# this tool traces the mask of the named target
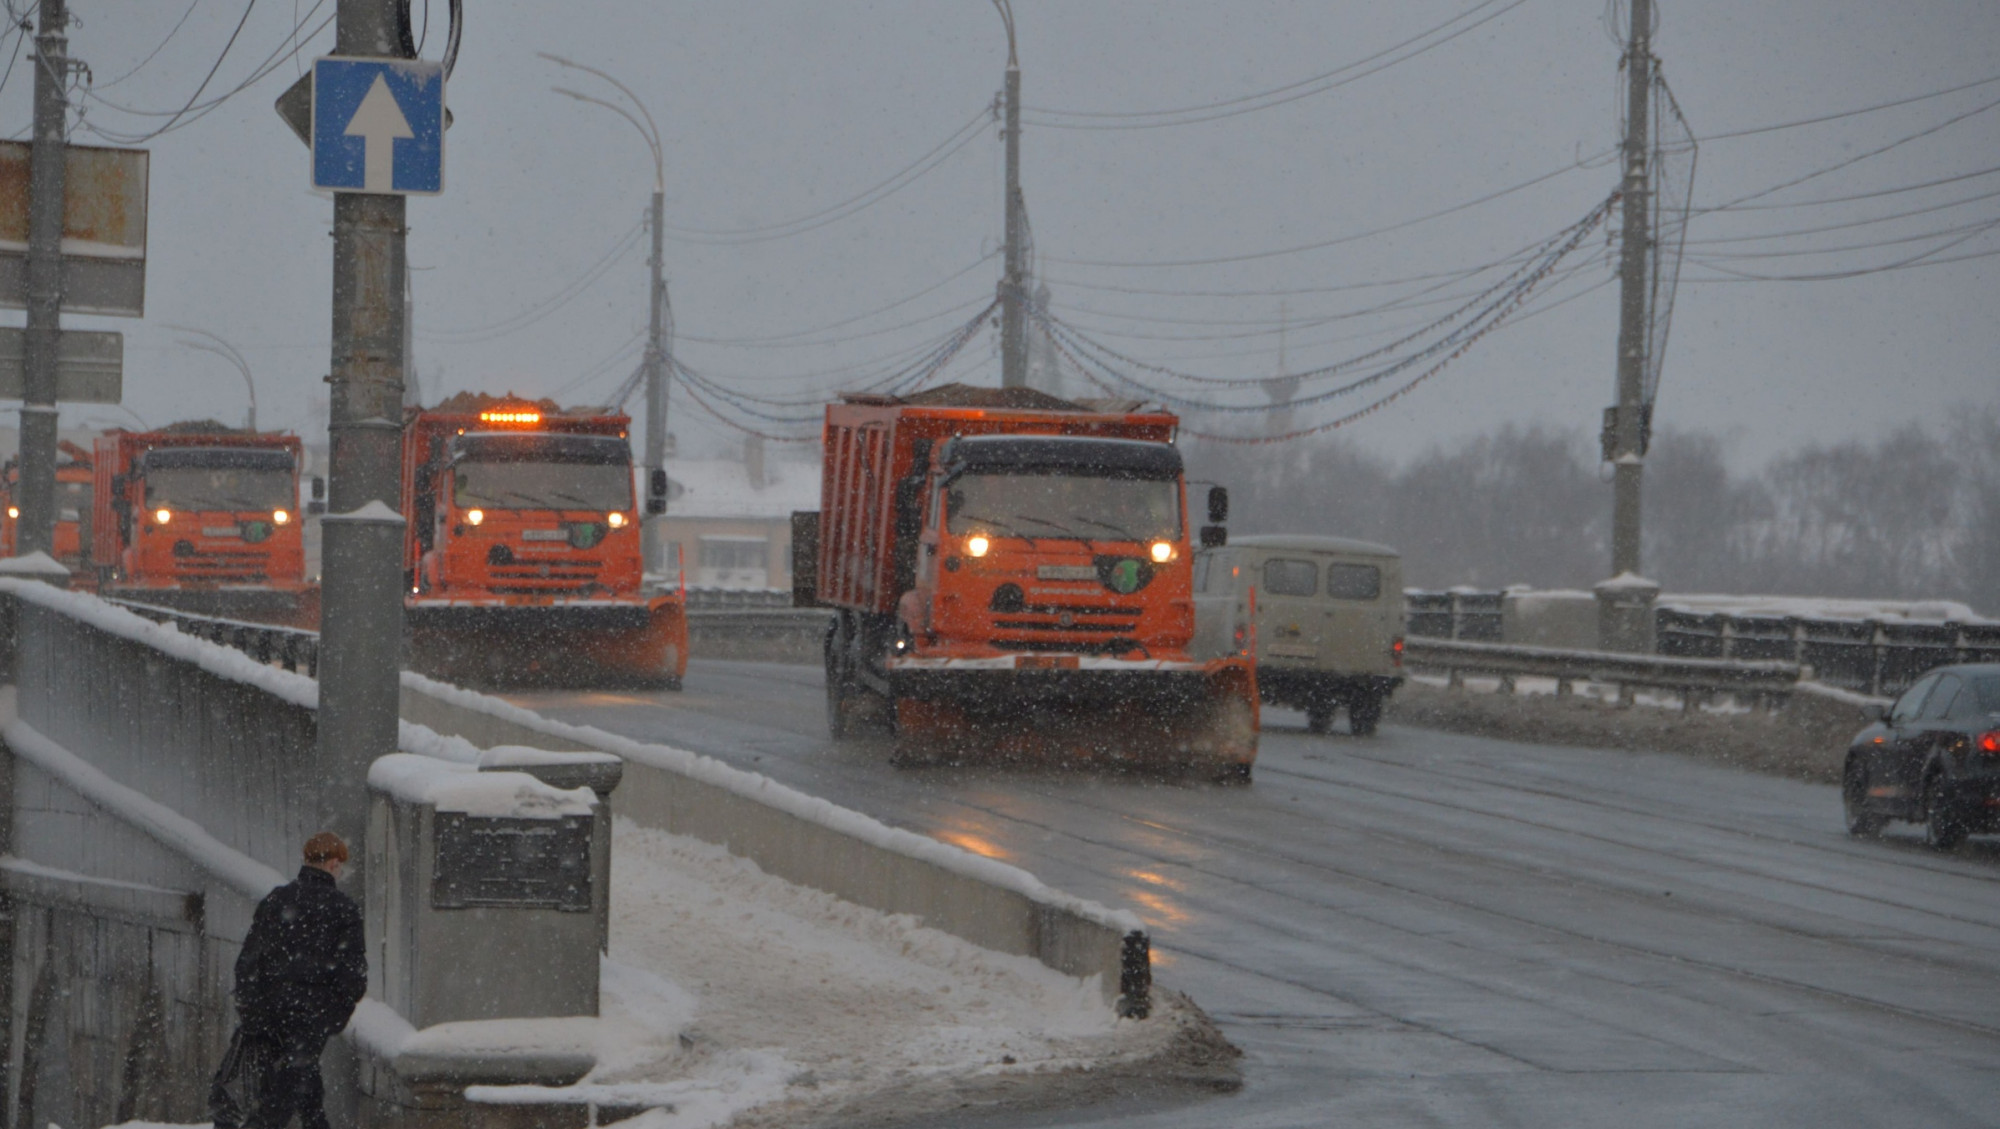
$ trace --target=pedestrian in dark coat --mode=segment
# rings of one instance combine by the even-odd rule
[[[344,1028],[366,990],[367,972],[363,924],[358,906],[335,885],[349,854],[346,844],[332,832],[320,832],[304,844],[304,865],[292,883],[277,887],[259,903],[235,968],[235,994],[239,1026],[210,1096],[215,1129],[282,1129],[296,1113],[304,1129],[327,1129],[319,1062],[326,1041]]]

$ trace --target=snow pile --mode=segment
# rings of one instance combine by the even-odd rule
[[[1945,600],[1876,600],[1809,597],[1757,596],[1707,594],[1663,594],[1658,605],[1696,614],[1720,612],[1739,615],[1861,621],[1984,624],[1989,622],[1964,603]]]
[[[189,662],[220,677],[259,688],[288,703],[316,709],[319,687],[314,679],[253,660],[240,651],[182,634],[177,628],[152,621],[89,594],[61,589],[36,581],[0,576],[0,590],[25,602],[45,607],[112,635],[148,645],[169,656]]]
[[[1062,909],[1122,933],[1145,930],[1145,924],[1132,912],[1117,910],[1048,887],[1029,872],[907,830],[893,828],[863,814],[785,786],[767,776],[735,768],[715,759],[669,746],[643,743],[591,726],[579,726],[548,718],[493,697],[404,671],[401,684],[428,696],[573,743],[615,754],[629,761],[663,769],[722,789],[862,841],[1019,894],[1040,904]]]
[[[468,1088],[467,1097],[486,1103],[568,1102],[658,1109],[629,1124],[647,1129],[706,1129],[756,1107],[781,1121],[815,1109],[936,1079],[1047,1073],[1093,1067],[1151,1052],[1170,1024],[1115,1019],[1094,979],[1071,979],[1029,958],[995,953],[902,917],[883,914],[771,876],[719,847],[619,820],[615,820],[611,953],[602,970],[603,1011],[595,1046],[599,1067],[571,1087],[484,1086]]]
[[[376,759],[369,768],[368,785],[405,803],[432,806],[435,810],[487,817],[545,819],[591,814],[597,799],[588,788],[557,789],[524,772],[482,772],[475,766],[406,753],[394,753]]]

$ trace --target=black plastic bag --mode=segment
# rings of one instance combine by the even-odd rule
[[[262,1040],[246,1037],[243,1029],[238,1026],[212,1082],[209,1100],[211,1118],[216,1129],[239,1129],[255,1115],[263,1103],[262,1083],[268,1076],[279,1049]]]

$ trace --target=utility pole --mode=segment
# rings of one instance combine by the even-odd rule
[[[1607,453],[1614,466],[1614,507],[1612,541],[1612,576],[1641,575],[1641,488],[1644,448],[1643,387],[1649,337],[1647,287],[1647,264],[1650,251],[1649,214],[1649,111],[1652,76],[1650,44],[1652,0],[1631,0],[1631,29],[1625,63],[1628,81],[1627,126],[1623,146],[1625,172],[1622,191],[1623,230],[1620,263],[1620,324],[1617,348],[1617,401]]]
[[[402,606],[401,427],[404,377],[406,254],[405,198],[401,195],[335,192],[334,201],[328,512],[323,519],[323,564],[317,755],[324,824],[357,840],[364,830],[367,770],[375,758],[397,750]],[[402,56],[395,0],[338,0],[335,55],[384,58]]]
[[[58,361],[63,284],[62,239],[65,212],[66,84],[69,65],[65,32],[68,19],[65,0],[40,0],[34,63],[33,120],[30,164],[26,323],[24,349],[24,395],[20,435],[20,512],[17,554],[53,551],[55,469],[58,439]]]
[[[1017,57],[1014,25],[1010,8],[1000,4],[1007,31],[1009,51],[1004,90],[1005,150],[1005,265],[1000,290],[1002,309],[1002,388],[1027,387],[1025,335],[1025,312],[1026,286],[1024,209],[1019,178],[1020,154],[1020,71]]]
[[[1611,651],[1648,652],[1654,648],[1654,604],[1659,588],[1641,575],[1641,485],[1648,426],[1645,416],[1644,385],[1652,313],[1648,297],[1650,153],[1649,105],[1652,83],[1650,40],[1653,0],[1631,0],[1631,26],[1625,63],[1629,87],[1623,154],[1625,171],[1622,188],[1623,230],[1620,266],[1620,323],[1616,372],[1617,404],[1608,414],[1603,455],[1613,464],[1612,577],[1596,586],[1600,648]]]
[[[646,351],[646,443],[644,457],[645,481],[650,485],[663,472],[666,454],[668,347],[666,336],[667,291],[663,273],[663,185],[657,182],[650,203],[651,250],[649,262],[651,276],[649,333]],[[664,571],[664,548],[661,531],[663,516],[648,512],[643,519],[645,526],[642,530],[643,569],[648,573],[658,574]]]

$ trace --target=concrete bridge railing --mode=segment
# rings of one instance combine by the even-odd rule
[[[568,1083],[589,1069],[592,1059],[556,1018],[551,1046],[516,1039],[507,1053],[441,1051],[414,1028],[431,1022],[535,1019],[593,1013],[610,855],[601,795],[561,778],[551,787],[534,773],[588,777],[610,757],[514,756],[527,772],[466,782],[485,765],[472,744],[405,723],[400,771],[376,774],[323,764],[317,756],[317,683],[80,594],[16,576],[0,576],[0,954],[0,1127],[206,1121],[206,1084],[233,1027],[232,968],[257,900],[296,870],[299,844],[316,829],[338,829],[358,848],[348,889],[363,898],[370,929],[371,991],[346,1039],[329,1048],[329,1104],[339,1120],[363,1126],[476,1125],[462,1098],[466,1084]],[[436,865],[448,860],[431,829],[523,814],[489,809],[492,791],[539,796],[540,806],[569,819],[589,870],[584,905],[549,906],[507,898],[442,903],[429,895]],[[518,993],[503,1003],[465,998],[487,962],[491,983],[504,983],[526,949],[540,968],[565,968],[544,993]],[[582,1125],[586,1111],[511,1109],[509,1124]],[[469,945],[467,931],[506,935],[510,945]],[[478,879],[476,858],[452,863]]]

